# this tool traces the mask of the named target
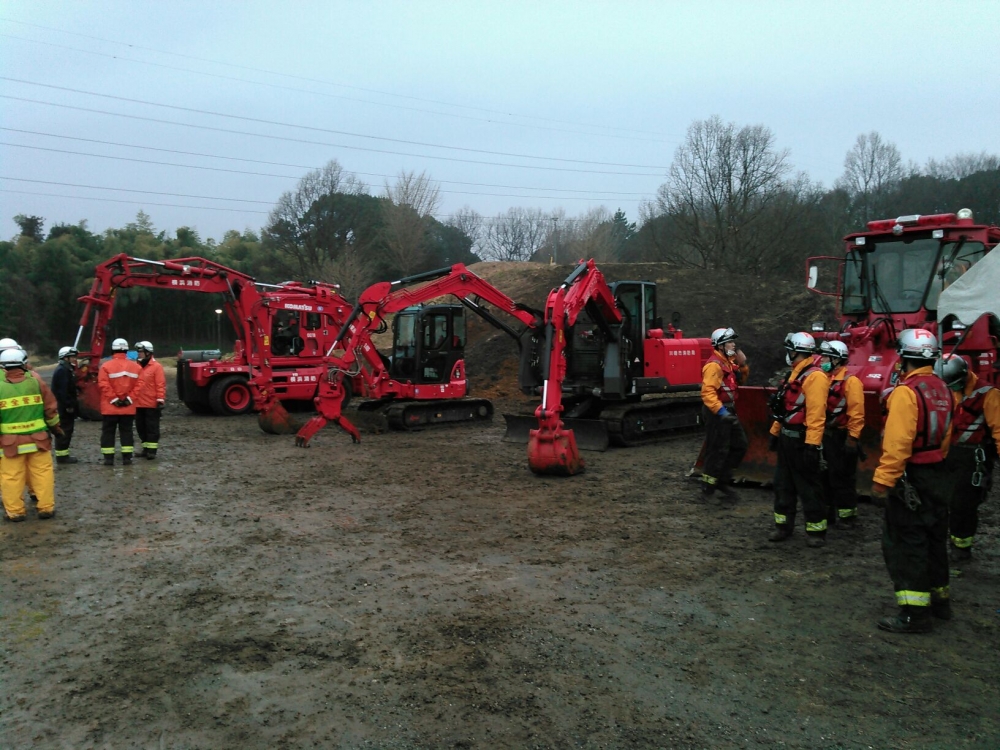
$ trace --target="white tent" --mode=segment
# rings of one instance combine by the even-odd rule
[[[962,276],[940,293],[938,304],[938,319],[939,323],[949,316],[954,316],[963,324],[970,327],[982,314],[989,313],[1000,318],[1000,246],[989,253]]]

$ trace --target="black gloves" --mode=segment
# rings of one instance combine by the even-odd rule
[[[779,443],[779,438],[775,435],[770,435],[768,442],[768,451],[773,452],[777,452]]]
[[[803,468],[806,472],[813,473],[817,473],[821,471],[821,447],[817,446],[806,444],[804,448],[803,459]]]

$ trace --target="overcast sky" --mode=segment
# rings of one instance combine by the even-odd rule
[[[86,219],[92,232],[126,225],[142,208],[159,231],[189,226],[218,241],[227,230],[259,229],[277,198],[307,172],[334,159],[369,185],[375,195],[400,171],[425,172],[442,187],[441,218],[467,205],[489,217],[514,206],[564,210],[571,218],[601,204],[637,220],[640,201],[654,196],[690,123],[714,115],[738,123],[769,126],[796,170],[829,187],[842,171],[844,156],[860,133],[877,130],[917,164],[963,152],[1000,152],[1000,62],[994,33],[1000,26],[1000,1],[938,2],[768,2],[705,0],[694,2],[552,2],[546,1],[278,2],[73,0],[51,1],[1,0],[0,13],[0,238],[18,232],[10,217],[20,213],[46,217],[46,227]]]

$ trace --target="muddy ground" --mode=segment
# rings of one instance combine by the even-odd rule
[[[976,561],[953,572],[955,619],[925,636],[892,636],[874,628],[878,617],[894,612],[892,589],[881,560],[879,511],[863,504],[861,531],[831,531],[826,549],[807,550],[801,528],[788,544],[769,545],[770,493],[746,488],[737,506],[707,505],[685,475],[700,446],[697,439],[586,456],[588,471],[572,479],[538,478],[528,471],[523,447],[500,442],[504,424],[365,436],[360,446],[328,427],[307,451],[259,431],[254,417],[202,418],[172,406],[164,417],[161,457],[129,467],[100,465],[97,423],[79,422],[73,448],[81,464],[57,468],[57,518],[0,526],[3,568],[0,748],[656,748],[997,748],[1000,744],[1000,544],[996,490],[986,510]]]

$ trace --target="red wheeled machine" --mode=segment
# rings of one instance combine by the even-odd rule
[[[310,401],[315,395],[320,376],[326,371],[321,360],[352,306],[339,293],[335,285],[316,282],[305,285],[294,282],[275,285],[256,282],[252,277],[204,258],[192,257],[161,261],[143,259],[121,254],[97,265],[91,291],[79,300],[85,304],[75,344],[77,348],[86,328],[91,325],[90,350],[80,352],[82,364],[77,373],[84,415],[96,418],[99,413],[98,372],[114,310],[116,290],[137,287],[223,295],[221,305],[237,334],[234,355],[223,359],[218,351],[182,351],[178,359],[177,389],[179,399],[195,413],[242,414],[255,407],[249,382],[252,373],[266,362],[270,375],[267,390],[274,399]],[[270,431],[282,431],[282,425],[271,425]]]
[[[868,222],[866,231],[846,235],[844,257],[818,257],[807,260],[807,288],[817,293],[835,296],[838,300],[839,326],[831,332],[819,323],[812,327],[816,340],[841,340],[850,348],[848,370],[864,384],[866,424],[860,440],[867,458],[858,469],[858,491],[867,492],[881,453],[882,394],[898,382],[896,340],[900,332],[909,328],[925,328],[937,334],[944,352],[965,355],[982,382],[1000,385],[998,365],[1000,294],[998,280],[1000,254],[990,252],[1000,243],[1000,227],[976,224],[968,208],[956,213],[908,216]],[[767,483],[773,478],[775,456],[767,451],[768,433],[772,420],[768,405],[773,389],[741,386],[739,393],[739,412],[750,439],[750,447],[736,478]]]

